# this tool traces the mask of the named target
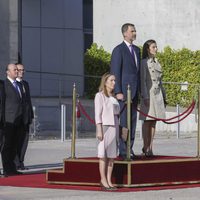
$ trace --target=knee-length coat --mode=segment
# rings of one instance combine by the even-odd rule
[[[162,80],[161,82],[162,71],[161,67],[157,59],[150,58],[146,58],[141,61],[140,74],[141,99],[140,110],[145,113],[151,116],[153,116],[157,118],[165,118],[165,108],[162,90]],[[140,114],[139,117],[142,120],[153,120],[153,119],[143,116],[145,115]],[[144,105],[144,100],[146,100],[149,99],[149,106]]]

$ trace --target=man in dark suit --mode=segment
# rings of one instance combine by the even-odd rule
[[[130,151],[132,160],[134,158],[133,145],[135,137],[135,133],[137,116],[137,111],[133,108],[137,105],[139,86],[139,79],[140,57],[140,50],[137,46],[132,43],[136,38],[136,30],[134,24],[127,23],[122,26],[121,30],[124,38],[123,42],[114,48],[111,58],[111,74],[115,75],[116,79],[115,90],[116,98],[118,99],[121,110],[124,106],[124,102],[127,97],[127,86],[130,85],[132,102],[131,115],[131,128],[130,132],[131,140],[131,147]],[[126,158],[127,150],[126,142],[120,137],[119,146],[119,150],[120,156],[124,159]],[[127,109],[125,108],[120,116],[120,125],[123,127],[127,127]]]
[[[15,157],[20,136],[24,129],[23,118],[23,114],[24,100],[22,88],[19,82],[18,84],[16,80],[18,73],[17,66],[14,64],[9,64],[6,69],[7,78],[4,82],[5,92],[5,120],[4,139],[4,143],[2,153],[2,161],[4,173],[4,176],[9,176],[11,175],[22,174],[16,170],[16,166],[14,162]]]
[[[18,71],[18,73],[17,82],[18,80],[21,84],[23,89],[24,97],[24,108],[23,121],[25,126],[24,133],[21,134],[21,138],[19,143],[17,151],[16,164],[17,168],[22,170],[26,169],[24,165],[24,159],[28,144],[29,136],[29,126],[32,122],[33,117],[34,117],[31,100],[30,93],[29,85],[27,81],[23,80],[23,78],[25,70],[23,65],[19,63],[16,64]]]
[[[3,144],[3,131],[5,123],[5,96],[4,83],[1,79],[0,82],[0,153],[2,152]],[[0,170],[0,174],[1,176],[1,172]]]

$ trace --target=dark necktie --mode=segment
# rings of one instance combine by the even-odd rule
[[[18,93],[21,98],[21,92],[16,80],[13,82],[13,85]]]
[[[131,53],[133,60],[137,68],[136,56],[135,58],[136,54],[135,56],[134,46],[132,45],[130,45]]]

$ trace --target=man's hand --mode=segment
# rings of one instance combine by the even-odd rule
[[[117,100],[119,100],[123,101],[124,99],[124,95],[122,93],[118,93],[116,96]]]
[[[144,105],[147,107],[149,107],[150,103],[150,99],[144,99]]]

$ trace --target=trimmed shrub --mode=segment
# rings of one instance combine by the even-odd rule
[[[99,49],[96,43],[92,44],[91,48],[86,51],[84,59],[85,71],[85,88],[86,96],[89,98],[94,98],[94,95],[98,92],[98,88],[100,84],[100,80],[102,75],[105,73],[110,71],[110,66],[111,54],[105,51],[102,46]]]
[[[184,48],[180,50],[173,50],[168,45],[162,52],[158,52],[157,57],[162,67],[163,71],[163,77],[164,87],[166,91],[168,104],[172,106],[179,104],[182,106],[188,106],[197,93],[197,90],[200,85],[200,51],[192,51],[188,49]],[[85,88],[86,96],[90,98],[94,98],[94,96],[98,89],[100,83],[100,79],[102,75],[110,70],[110,64],[111,54],[105,51],[102,46],[98,48],[97,44],[94,43],[91,47],[85,54],[84,64],[85,66]],[[181,89],[181,83],[187,82],[189,83],[188,90],[183,92]]]
[[[197,95],[197,90],[200,85],[200,51],[192,51],[188,49],[184,48],[180,50],[172,50],[169,46],[165,48],[164,48],[163,52],[159,52],[157,56],[158,59],[162,67],[163,71],[163,82],[173,82],[175,83],[163,84],[166,90],[168,104],[173,106],[177,104],[179,104],[183,106],[188,106],[191,102],[193,98]],[[185,91],[181,90],[181,83],[185,83],[183,82],[187,82],[189,83],[188,88],[189,89]],[[178,83],[180,84],[175,84]]]

